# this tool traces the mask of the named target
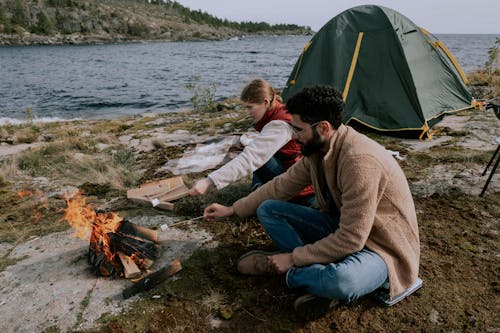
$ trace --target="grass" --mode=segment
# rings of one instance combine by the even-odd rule
[[[488,73],[485,69],[481,69],[473,71],[467,73],[467,77],[469,81],[469,87],[472,91],[474,97],[478,99],[488,99],[500,96],[500,68],[497,67],[492,74],[491,78]]]
[[[21,153],[7,162],[3,164],[4,174],[23,173],[32,177],[45,177],[71,180],[73,184],[80,182],[92,181],[98,183],[108,182],[119,189],[123,189],[137,184],[139,177],[134,171],[135,158],[132,152],[120,145],[111,146],[107,151],[99,152],[97,148],[95,138],[87,139],[75,135],[63,140],[46,143],[40,147]]]
[[[30,126],[28,127],[22,128],[15,133],[14,136],[14,141],[17,143],[32,143],[36,141],[40,134],[40,130],[38,127],[34,126]]]
[[[254,219],[208,222],[200,222],[201,226],[211,231],[220,245],[213,249],[200,249],[183,262],[183,269],[178,276],[150,291],[142,294],[139,300],[130,308],[115,316],[106,315],[101,318],[101,327],[86,332],[286,332],[294,331],[301,332],[335,331],[348,332],[399,331],[485,331],[495,325],[494,310],[485,296],[494,285],[494,254],[499,249],[495,237],[485,232],[490,227],[491,217],[500,215],[497,193],[485,198],[469,196],[456,187],[446,193],[436,194],[429,198],[415,198],[420,224],[422,251],[422,261],[421,276],[424,281],[424,288],[394,308],[380,307],[369,298],[363,298],[350,305],[342,305],[332,311],[330,315],[313,323],[306,324],[297,319],[292,310],[292,304],[297,295],[285,287],[282,279],[274,278],[241,276],[235,269],[237,258],[246,251],[257,248],[267,250],[272,249],[271,242]],[[436,324],[427,318],[432,312],[440,323]],[[466,292],[453,292],[463,290],[464,283],[472,289]],[[153,299],[152,295],[160,295],[160,299]]]
[[[179,157],[187,147],[181,146],[166,147],[160,140],[154,141],[154,150],[148,153],[138,154],[121,144],[118,139],[120,135],[138,134],[161,127],[168,132],[173,132],[179,129],[194,131],[199,134],[206,134],[228,122],[233,122],[242,128],[248,119],[244,113],[224,110],[207,115],[192,115],[188,111],[162,117],[140,117],[136,119],[124,118],[119,120],[91,121],[87,122],[79,121],[63,123],[49,123],[14,125],[5,125],[0,127],[0,138],[6,138],[25,131],[29,133],[43,133],[51,139],[47,141],[38,135],[35,140],[25,140],[39,145],[20,153],[0,160],[0,207],[10,207],[0,212],[0,241],[19,243],[35,236],[41,236],[58,231],[65,230],[69,227],[60,221],[65,204],[61,195],[43,197],[43,203],[35,196],[19,197],[19,190],[34,190],[49,192],[68,185],[79,188],[94,201],[104,201],[112,197],[124,198],[126,189],[133,188],[146,181],[172,175],[155,175],[156,170],[170,159]],[[187,200],[179,205],[181,212],[201,214],[200,208],[204,203]],[[230,198],[219,197],[230,191],[245,192],[237,187],[229,187],[227,191],[220,191],[218,199],[226,201]],[[42,184],[34,184],[30,179],[39,179]],[[204,176],[204,174],[196,174],[193,178]]]
[[[42,194],[35,194],[21,197],[18,191],[13,188],[11,184],[6,184],[0,190],[0,207],[8,207],[0,212],[0,242],[7,242],[15,244],[25,241],[32,237],[41,236],[55,232],[65,230],[68,228],[66,224],[59,222],[62,215],[63,201],[52,198],[48,198]],[[23,189],[26,190],[31,190],[34,194],[37,189]]]

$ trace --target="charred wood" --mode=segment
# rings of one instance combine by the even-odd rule
[[[181,262],[176,259],[172,261],[168,265],[161,269],[145,277],[139,281],[130,286],[123,290],[122,295],[124,299],[126,299],[140,292],[149,290],[153,288],[178,272],[182,269]]]

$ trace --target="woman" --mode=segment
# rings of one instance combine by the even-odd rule
[[[293,138],[293,130],[290,125],[291,117],[287,112],[281,98],[267,81],[260,79],[255,79],[246,85],[242,91],[240,98],[254,122],[253,126],[260,134],[247,145],[243,151],[235,158],[217,170],[213,171],[205,178],[198,181],[189,191],[189,195],[204,195],[213,185],[219,190],[253,172],[252,191],[285,171],[292,165],[301,158],[301,147]],[[313,197],[313,190],[310,185],[292,200],[309,204]]]

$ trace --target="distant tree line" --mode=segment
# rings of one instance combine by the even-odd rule
[[[69,34],[75,32],[91,32],[92,26],[88,24],[77,24],[75,15],[71,15],[72,10],[85,10],[90,13],[95,12],[95,6],[92,6],[92,0],[0,0],[0,33],[14,34],[26,31],[43,35],[48,35],[58,32],[64,34]],[[300,32],[309,31],[310,27],[303,27],[293,24],[281,24],[273,25],[263,22],[236,22],[218,18],[200,10],[191,10],[175,1],[167,0],[101,0],[100,3],[108,3],[112,8],[114,4],[124,4],[133,2],[160,6],[171,13],[177,14],[186,23],[204,24],[216,28],[225,27],[247,33],[295,31]],[[147,33],[144,27],[133,26],[124,28],[118,32],[139,35]],[[116,19],[117,13],[112,11],[110,19]],[[103,17],[98,17],[101,22]]]
[[[201,24],[206,24],[215,27],[215,28],[226,27],[249,33],[254,33],[266,31],[289,31],[310,30],[309,28],[303,27],[293,24],[281,24],[271,25],[265,22],[237,22],[219,18],[200,10],[191,10],[188,8],[183,6],[175,1],[165,0],[166,1],[160,0],[159,4],[163,3],[168,6],[169,6],[175,10],[189,22],[191,20]]]

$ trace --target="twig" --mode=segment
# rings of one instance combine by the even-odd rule
[[[267,322],[266,320],[261,318],[257,317],[247,310],[244,308],[240,308],[252,317],[263,322]]]

